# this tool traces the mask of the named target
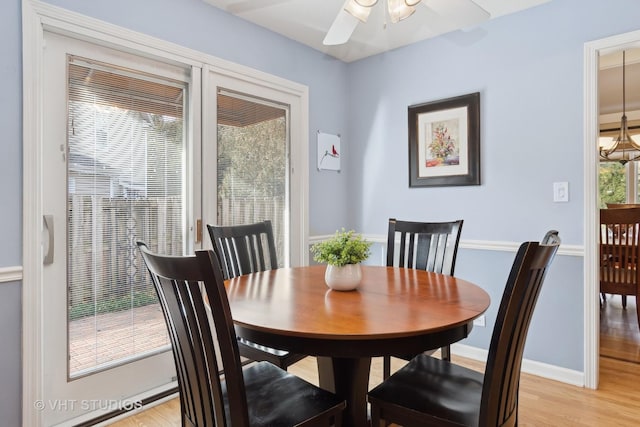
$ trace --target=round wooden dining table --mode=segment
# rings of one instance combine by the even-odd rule
[[[355,291],[332,291],[324,283],[325,265],[283,268],[239,276],[227,281],[227,290],[237,335],[260,344],[318,357],[319,386],[334,392],[347,401],[343,422],[344,426],[368,426],[366,393],[372,357],[415,354],[456,342],[467,337],[472,328],[473,320],[483,314],[490,305],[489,295],[481,288],[467,281],[444,275],[415,269],[375,266],[362,266],[362,282]]]

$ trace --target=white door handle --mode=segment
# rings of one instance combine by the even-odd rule
[[[47,251],[44,256],[43,260],[43,264],[47,265],[53,263],[54,259],[54,226],[53,215],[44,215],[44,225],[48,235],[48,244]]]

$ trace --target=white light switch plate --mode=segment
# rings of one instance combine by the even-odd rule
[[[486,319],[485,315],[483,315],[479,317],[475,319],[474,318],[473,325],[482,327],[486,327]]]
[[[553,198],[554,202],[569,202],[569,193],[568,182],[553,182]]]

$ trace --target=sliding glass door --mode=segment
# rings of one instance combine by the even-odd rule
[[[44,205],[47,242],[44,271],[44,334],[46,346],[43,419],[50,425],[66,422],[139,406],[141,397],[174,386],[174,364],[167,337],[165,324],[154,289],[136,246],[136,240],[145,241],[154,251],[181,256],[191,250],[187,222],[191,210],[186,117],[189,92],[188,70],[131,56],[49,33],[45,52],[44,183]]]
[[[288,265],[289,243],[289,202],[290,198],[289,183],[289,107],[246,95],[219,89],[217,96],[217,225],[235,225],[253,223],[269,219],[273,226],[277,255],[280,266]]]
[[[306,220],[308,153],[306,131],[306,101],[297,94],[274,85],[263,84],[236,77],[228,76],[209,70],[204,72],[203,151],[203,178],[205,183],[215,182],[215,186],[203,185],[204,222],[213,224],[226,225],[244,224],[267,220],[272,222],[280,266],[302,265],[308,260]],[[204,246],[211,246],[208,235]]]

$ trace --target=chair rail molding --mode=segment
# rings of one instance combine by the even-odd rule
[[[516,253],[522,242],[499,241],[479,240],[461,240],[459,244],[459,249],[469,249],[491,251],[511,252]],[[583,257],[584,255],[584,246],[578,245],[571,245],[561,244],[557,255]],[[363,237],[367,240],[376,244],[386,245],[387,241],[387,235],[371,234],[364,234]],[[334,235],[317,235],[309,237],[309,245],[324,240],[330,239]]]
[[[21,281],[23,276],[22,271],[23,271],[21,266],[15,266],[13,267],[4,267],[0,268],[0,283],[7,283],[12,282]]]

